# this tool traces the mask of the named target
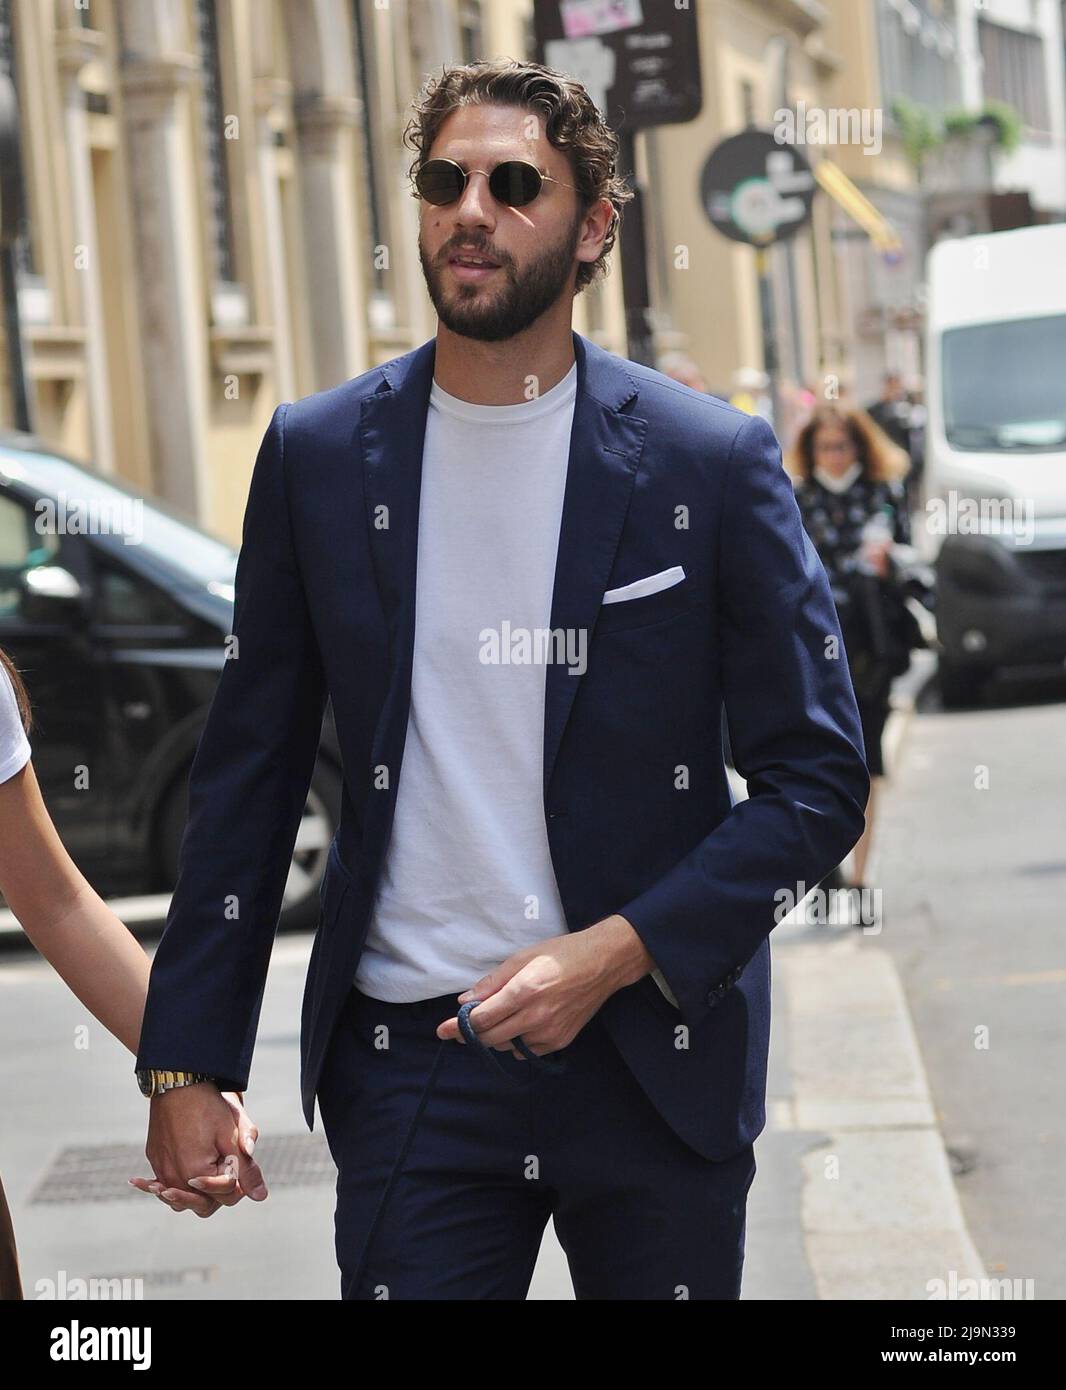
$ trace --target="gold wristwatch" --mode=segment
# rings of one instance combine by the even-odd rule
[[[149,1098],[174,1088],[203,1082],[216,1082],[216,1078],[208,1074],[190,1071],[154,1069],[136,1069],[136,1075],[142,1094]]]

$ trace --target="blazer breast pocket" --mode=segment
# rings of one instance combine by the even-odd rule
[[[682,566],[676,565],[605,591],[594,633],[599,634],[657,623],[681,614],[699,606],[699,602]]]

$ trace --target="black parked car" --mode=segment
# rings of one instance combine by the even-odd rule
[[[69,853],[102,897],[172,891],[186,815],[188,772],[224,659],[224,642],[231,629],[237,551],[163,504],[143,499],[121,483],[93,472],[31,435],[0,430],[0,641],[26,679],[34,710],[33,759],[46,804]],[[313,927],[317,919],[319,887],[340,809],[341,766],[331,709],[327,704],[319,755],[295,848],[280,921],[283,927]]]

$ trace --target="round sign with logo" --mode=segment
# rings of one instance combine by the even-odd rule
[[[807,160],[793,145],[779,142],[771,131],[750,128],[721,142],[712,152],[703,166],[700,181],[700,199],[710,221],[725,237],[752,245],[766,246],[794,235],[809,219],[817,185]]]

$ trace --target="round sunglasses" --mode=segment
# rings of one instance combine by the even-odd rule
[[[441,158],[429,160],[422,165],[415,179],[417,194],[433,205],[443,206],[458,200],[464,192],[470,173],[487,173],[491,195],[500,203],[514,207],[524,206],[535,200],[541,191],[543,182],[552,182],[568,188],[575,187],[543,173],[533,164],[522,160],[509,160],[498,163],[490,174],[482,170],[465,171],[456,161]]]

